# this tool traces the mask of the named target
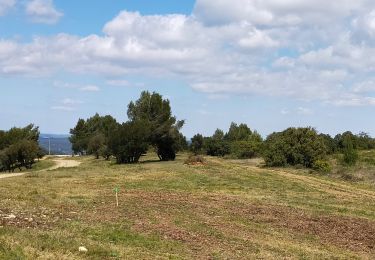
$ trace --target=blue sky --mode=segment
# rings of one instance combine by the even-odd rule
[[[120,121],[126,121],[126,105],[137,98],[142,90],[157,91],[170,100],[175,116],[187,120],[183,131],[189,138],[198,132],[209,136],[218,128],[226,130],[231,122],[246,123],[264,136],[291,126],[314,126],[321,132],[334,134],[348,130],[358,133],[363,130],[375,136],[375,125],[372,121],[375,108],[375,31],[375,4],[366,0],[327,3],[322,0],[233,0],[161,1],[131,0],[125,1],[9,0],[0,0],[0,79],[2,108],[0,112],[0,130],[35,122],[43,133],[66,134],[80,118],[87,118],[96,113],[113,115]]]

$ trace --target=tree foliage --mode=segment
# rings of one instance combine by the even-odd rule
[[[319,136],[315,129],[311,128],[289,128],[282,132],[274,133],[268,136],[265,142],[264,157],[265,161],[268,166],[300,165],[311,168],[317,160],[323,160],[326,155],[326,147],[323,138]]]
[[[205,138],[204,142],[204,146],[206,151],[206,154],[212,156],[224,156],[230,153],[230,146],[229,141],[225,140],[225,136],[224,131],[220,130],[222,129],[217,129],[213,135],[212,137]]]
[[[71,138],[70,136],[70,141],[72,144],[72,149],[75,154],[90,154],[94,155],[98,158],[102,154],[107,154],[108,140],[113,130],[117,127],[118,123],[113,117],[109,115],[105,116],[100,116],[99,114],[95,114],[94,116],[86,120],[82,119],[79,119],[75,127],[70,130]]]
[[[343,161],[346,165],[352,166],[356,164],[358,159],[358,154],[355,148],[354,147],[354,143],[352,143],[356,140],[350,135],[345,135],[344,137],[343,135],[342,143]]]
[[[204,137],[200,135],[196,135],[191,141],[191,149],[195,154],[203,152],[211,156],[225,156],[230,154],[232,157],[241,159],[246,158],[251,158],[260,154],[263,140],[261,136],[255,131],[252,131],[246,124],[242,124],[238,125],[232,122],[227,133],[220,129],[217,129],[214,134],[210,137]]]
[[[178,151],[181,147],[181,136],[179,131],[184,126],[184,121],[177,121],[175,117],[172,114],[171,108],[169,100],[165,99],[158,93],[151,93],[147,91],[144,91],[136,102],[131,102],[128,106],[128,117],[132,122],[141,121],[147,121],[150,128],[150,132],[149,141],[154,147],[160,160],[165,161],[174,160]]]
[[[177,152],[187,147],[186,138],[179,132],[185,121],[177,121],[172,114],[170,104],[168,100],[164,99],[161,95],[156,93],[142,92],[140,97],[137,101],[129,103],[127,112],[129,121],[123,124],[118,124],[112,116],[101,116],[97,114],[87,120],[79,119],[75,127],[70,131],[71,135],[70,139],[74,153],[79,154],[88,154],[93,155],[98,159],[100,155],[107,159],[114,155],[118,163],[131,163],[138,162],[141,155],[145,153],[150,145],[154,147],[160,160],[166,161],[175,159]]]
[[[40,158],[41,154],[41,149],[38,144],[39,134],[39,129],[32,124],[31,124],[23,128],[18,128],[14,127],[8,131],[0,131],[0,171],[7,171],[11,172],[18,168],[22,171],[22,168],[30,169],[34,163],[36,158]]]
[[[121,164],[124,163],[134,163],[138,162],[141,156],[146,153],[149,146],[149,140],[150,130],[149,123],[144,120],[137,120],[124,123],[116,127],[109,139],[109,147],[113,154],[116,158],[117,163]]]
[[[202,135],[201,134],[197,134],[191,139],[190,150],[196,155],[197,155],[203,152],[204,143],[204,139]]]

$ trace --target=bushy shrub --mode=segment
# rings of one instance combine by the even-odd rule
[[[343,162],[345,165],[352,166],[356,165],[356,164],[358,160],[358,154],[356,150],[351,148],[347,148],[349,149],[344,149],[343,154]]]
[[[318,160],[314,162],[312,168],[316,171],[324,173],[327,173],[331,172],[331,167],[328,161],[322,160]]]
[[[206,154],[212,156],[224,156],[230,153],[230,146],[228,142],[224,140],[218,140],[211,137],[207,138],[206,137],[204,144],[204,149],[206,150]]]
[[[236,158],[241,159],[247,159],[252,158],[256,156],[259,150],[259,143],[255,143],[250,141],[235,141],[237,142],[233,142],[230,147],[231,154]]]
[[[187,164],[191,165],[198,164],[204,164],[205,162],[205,160],[203,156],[201,155],[192,155],[190,156],[186,159],[184,163]]]
[[[265,142],[263,155],[267,166],[303,165],[304,167],[311,168],[315,161],[324,159],[326,155],[326,148],[323,140],[317,133],[315,129],[311,128],[289,128],[282,132],[270,134]]]

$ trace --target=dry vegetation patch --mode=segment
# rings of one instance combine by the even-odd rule
[[[233,246],[243,246],[248,242],[255,242],[254,237],[259,236],[258,232],[244,229],[243,224],[259,224],[279,229],[283,232],[291,233],[296,235],[302,234],[315,236],[323,244],[329,244],[347,250],[375,254],[375,222],[360,218],[347,217],[336,215],[319,215],[296,208],[277,205],[263,205],[246,201],[239,197],[220,194],[194,194],[170,192],[149,192],[132,190],[124,194],[120,197],[124,207],[116,209],[111,201],[103,202],[94,209],[86,213],[84,219],[93,222],[104,222],[115,223],[123,221],[131,221],[133,230],[145,234],[158,234],[164,238],[183,242],[199,255],[206,253],[205,247],[212,247],[224,249],[228,252],[236,251]]]

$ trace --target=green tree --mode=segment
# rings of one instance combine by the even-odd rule
[[[339,148],[336,140],[333,138],[328,134],[320,134],[319,136],[321,137],[327,149],[327,154],[332,154],[336,152]]]
[[[109,139],[109,147],[116,158],[117,163],[121,164],[124,163],[134,163],[138,162],[141,156],[146,153],[149,145],[150,126],[148,122],[144,120],[138,120],[125,123],[116,127]]]
[[[106,141],[105,137],[102,133],[98,133],[96,134],[89,139],[87,151],[90,154],[95,155],[96,159],[99,159],[99,157],[102,153],[102,152],[105,148]]]
[[[217,129],[213,135],[214,136],[205,139],[204,141],[204,145],[207,155],[214,156],[224,156],[228,154],[229,154],[230,150],[229,143],[224,137],[225,137],[225,135],[223,131],[219,129]]]
[[[375,139],[371,137],[368,133],[362,132],[361,132],[355,137],[357,137],[357,141],[358,149],[367,150],[371,149],[375,149]]]
[[[202,153],[204,145],[204,139],[202,135],[201,134],[197,134],[191,138],[190,150],[196,155]]]
[[[358,159],[358,154],[356,150],[355,148],[354,150],[353,140],[351,136],[349,135],[345,135],[347,136],[344,136],[342,141],[343,149],[342,148],[343,154],[343,162],[347,165],[352,166],[356,164]]]
[[[171,108],[169,100],[165,99],[158,93],[151,93],[147,91],[144,91],[136,102],[131,102],[128,106],[128,117],[132,122],[141,121],[147,121],[150,128],[149,142],[154,146],[160,160],[166,161],[170,160],[174,160],[178,151],[179,145],[178,145],[180,138],[179,132],[184,124],[184,121],[177,121],[175,117],[172,114]]]
[[[233,122],[230,127],[228,132],[225,137],[230,143],[230,151],[231,155],[237,158],[242,159],[255,157],[260,151],[261,146],[263,141],[262,137],[255,131],[253,132],[246,124],[242,124],[238,125]]]
[[[82,119],[79,119],[75,127],[70,130],[71,138],[70,136],[70,141],[72,144],[72,149],[75,154],[92,154],[96,156],[98,155],[99,150],[104,151],[106,145],[108,148],[108,139],[111,134],[112,130],[118,126],[117,121],[113,117],[109,115],[105,116],[100,116],[99,114],[95,114],[94,116],[86,120]],[[98,136],[100,136],[100,142],[101,146],[99,147],[91,141],[94,138],[98,139]]]
[[[72,149],[74,154],[84,154],[87,149],[88,141],[88,132],[86,127],[86,123],[84,119],[79,119],[76,125],[73,129],[69,130],[71,135],[69,139],[72,145]]]
[[[225,135],[225,139],[231,142],[236,141],[244,141],[248,139],[252,134],[252,132],[250,128],[245,124],[243,124],[237,125],[236,123],[232,122],[229,129],[228,133]]]
[[[39,129],[32,124],[31,124],[23,128],[18,128],[16,127],[12,128],[8,131],[0,131],[0,171],[14,171],[15,168],[22,170],[22,166],[23,167],[30,169],[39,155],[40,148],[38,144],[39,134]]]

